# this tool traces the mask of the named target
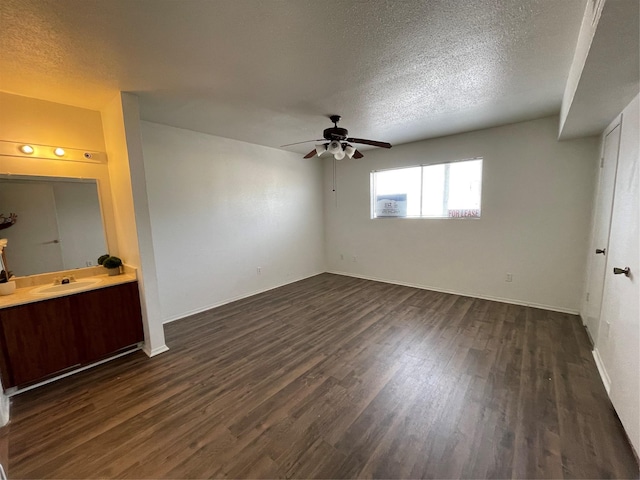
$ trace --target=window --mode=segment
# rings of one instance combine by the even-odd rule
[[[481,203],[482,158],[455,162],[376,171],[371,173],[372,198],[372,218],[387,217],[430,218],[479,218]]]

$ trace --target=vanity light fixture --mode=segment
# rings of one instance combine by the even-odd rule
[[[0,157],[6,156],[11,157],[18,157],[34,159],[44,159],[60,161],[82,162],[93,163],[107,163],[107,156],[105,152],[74,148],[68,148],[55,145],[46,145],[29,142],[30,143],[8,141],[0,139]]]

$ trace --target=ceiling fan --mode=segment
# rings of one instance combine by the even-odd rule
[[[363,154],[349,144],[356,143],[369,145],[384,148],[392,148],[390,143],[364,139],[348,137],[348,130],[337,126],[341,118],[339,115],[332,115],[328,118],[334,123],[334,127],[326,128],[323,133],[323,139],[311,140],[289,144],[280,146],[280,148],[310,142],[319,142],[328,141],[317,145],[316,148],[304,156],[305,159],[310,158],[316,155],[320,156],[326,152],[332,154],[336,160],[341,160],[345,157],[358,159],[363,157]]]

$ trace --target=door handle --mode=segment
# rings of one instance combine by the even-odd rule
[[[595,252],[597,254],[601,254],[606,255],[606,249],[596,249]]]
[[[57,244],[61,242],[57,239],[53,239],[55,240],[44,242],[43,241],[43,245],[50,244]]]
[[[613,268],[613,273],[616,275],[623,274],[628,277],[629,277],[630,273],[630,268],[628,267],[624,268],[624,269],[616,267]]]

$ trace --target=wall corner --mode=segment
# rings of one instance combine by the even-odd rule
[[[107,152],[109,160],[108,165],[111,182],[115,221],[118,241],[117,249],[120,256],[129,264],[137,269],[145,336],[145,351],[160,353],[166,349],[157,283],[155,259],[152,241],[140,129],[138,98],[132,94],[121,92],[102,110],[103,125]]]

